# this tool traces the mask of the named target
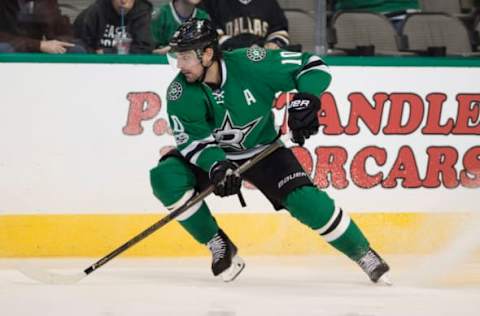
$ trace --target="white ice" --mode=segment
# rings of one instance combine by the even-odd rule
[[[74,316],[173,315],[178,316],[193,315],[197,316],[304,315],[370,316],[389,315],[480,315],[480,261],[474,257],[464,258],[459,262],[444,264],[438,272],[428,274],[432,263],[432,257],[408,256],[386,256],[392,267],[392,278],[395,283],[391,288],[372,284],[357,266],[340,254],[335,256],[263,257],[246,257],[247,267],[234,282],[225,283],[213,277],[209,269],[209,258],[139,259],[116,259],[89,275],[75,285],[44,285],[28,279],[16,269],[17,264],[27,261],[33,265],[63,274],[79,273],[97,259],[22,260],[18,259],[0,260],[0,316],[42,315],[55,316]]]

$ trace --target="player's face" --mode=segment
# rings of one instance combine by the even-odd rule
[[[202,76],[204,69],[202,65],[195,52],[193,50],[189,51],[176,53],[177,67],[180,71],[186,78],[188,82],[194,82],[198,80]]]
[[[112,0],[112,4],[115,10],[119,13],[120,13],[122,9],[127,13],[130,11],[135,3],[135,0]]]

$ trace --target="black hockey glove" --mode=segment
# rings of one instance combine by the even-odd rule
[[[318,97],[307,93],[297,93],[288,106],[288,125],[292,134],[291,140],[303,147],[306,138],[307,139],[318,132],[319,124],[317,115],[320,108],[320,101]]]
[[[238,168],[238,165],[228,160],[224,160],[216,163],[211,169],[209,173],[209,177],[211,182],[215,187],[214,193],[219,196],[223,197],[236,194],[240,192],[242,180],[240,176],[233,172]]]

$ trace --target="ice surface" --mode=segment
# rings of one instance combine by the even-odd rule
[[[116,259],[93,273],[75,285],[44,285],[28,279],[15,269],[17,264],[26,260],[0,260],[0,312],[2,316],[25,315],[72,316],[175,315],[225,316],[262,315],[336,315],[341,316],[416,315],[480,315],[480,260],[470,257],[449,266],[450,271],[442,271],[427,278],[415,279],[410,272],[425,265],[431,258],[416,256],[385,256],[392,267],[392,278],[395,283],[393,287],[383,287],[372,284],[357,266],[341,255],[331,256],[267,257],[246,257],[246,269],[233,283],[224,283],[211,275],[208,258],[142,259]],[[60,273],[78,273],[94,262],[95,259],[27,260],[31,264]]]

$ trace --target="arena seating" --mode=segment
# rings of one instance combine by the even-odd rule
[[[314,15],[304,11],[300,10],[288,9],[290,10],[285,10],[285,14],[289,22],[289,33],[292,45],[299,44],[302,46],[302,50],[307,51],[314,51],[315,47],[315,20]]]
[[[305,11],[309,13],[314,13],[316,9],[317,4],[317,0],[278,0],[279,5],[285,10],[289,10],[293,9]]]
[[[409,15],[405,21],[402,34],[398,34],[389,21],[383,15],[367,12],[337,12],[332,16],[331,9],[334,5],[334,1],[327,1],[328,30],[330,51],[335,54],[364,55],[409,55],[409,50],[421,55],[436,54],[442,51],[441,47],[445,47],[445,54],[451,55],[476,56],[479,48],[480,20],[478,8],[474,6],[474,0],[419,0],[422,11],[427,15],[417,13]],[[302,44],[302,49],[312,51],[315,46],[315,14],[318,0],[277,0],[284,10],[289,22],[291,44]],[[72,22],[78,14],[96,0],[60,0],[62,12],[69,17]],[[150,0],[155,8],[170,0]]]
[[[333,18],[330,42],[334,50],[339,50],[351,55],[408,55],[408,53],[401,52],[402,46],[401,40],[393,26],[386,17],[380,14],[369,12],[344,11],[336,14]]]
[[[430,53],[436,55],[443,55],[439,53],[443,48],[445,55],[480,56],[480,52],[473,52],[471,38],[467,29],[463,23],[458,19],[450,15],[441,13],[418,13],[408,16],[403,27],[402,34],[406,37],[406,41],[409,49],[426,53]]]
[[[438,13],[440,12],[452,14],[458,14],[462,13],[462,8],[460,0],[421,0],[419,1],[422,12],[431,12]]]

